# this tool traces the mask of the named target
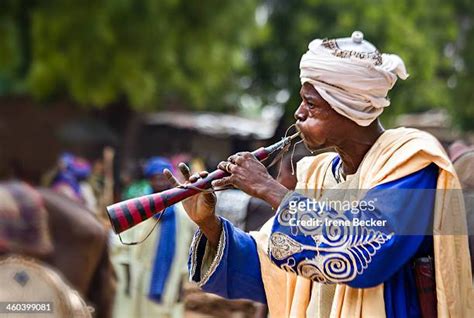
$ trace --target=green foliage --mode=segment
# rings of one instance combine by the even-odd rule
[[[451,103],[451,93],[447,87],[446,82],[448,75],[453,72],[452,60],[444,56],[443,51],[445,45],[457,38],[457,26],[452,5],[447,2],[439,0],[374,0],[370,1],[338,0],[333,1],[319,0],[292,1],[276,0],[269,0],[266,5],[272,10],[267,26],[270,31],[267,39],[256,48],[253,64],[258,71],[254,80],[256,91],[278,90],[290,86],[291,98],[287,104],[287,113],[291,116],[299,103],[299,61],[311,39],[320,38],[349,37],[354,30],[363,31],[366,39],[375,44],[381,52],[398,54],[403,58],[411,76],[405,82],[400,80],[390,95],[392,106],[386,110],[385,117],[390,120],[394,115],[405,112],[420,111],[437,107],[445,107]]]
[[[66,93],[83,105],[104,106],[123,96],[137,109],[149,109],[166,102],[188,103],[199,109],[219,101],[223,96],[222,92],[235,86],[233,74],[244,66],[244,48],[249,45],[254,27],[253,13],[256,5],[254,0],[232,1],[205,0],[197,1],[165,0],[109,0],[95,1],[54,0],[50,1],[11,1],[3,4],[1,22],[2,37],[0,41],[0,74],[5,82],[20,82],[26,84],[25,90],[41,100]],[[30,46],[18,45],[18,30],[25,27],[30,31]],[[21,72],[24,61],[16,61],[26,49],[31,56],[26,72]],[[27,23],[18,18],[18,12],[27,17]]]
[[[384,120],[389,123],[395,115],[441,107],[450,109],[459,127],[474,130],[474,91],[471,87],[474,77],[474,3],[469,0],[442,1],[436,0],[244,0],[237,1],[211,0],[192,1],[174,0],[48,0],[2,0],[0,4],[0,94],[19,93],[31,94],[39,99],[49,99],[65,95],[86,106],[100,107],[123,98],[136,109],[148,110],[170,105],[199,109],[228,110],[240,103],[247,113],[254,113],[262,104],[284,103],[289,119],[299,103],[299,60],[313,38],[350,36],[355,29],[359,30],[383,52],[399,54],[403,59],[411,76],[405,81],[400,80],[390,94],[392,104],[384,113]]]
[[[455,116],[455,121],[463,130],[474,130],[474,91],[472,84],[474,81],[474,2],[467,0],[458,0],[454,2],[456,10],[456,16],[460,26],[460,33],[455,44],[453,53],[457,72],[451,76],[450,80],[453,86],[453,103],[451,108]]]

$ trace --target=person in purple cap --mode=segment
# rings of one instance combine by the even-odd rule
[[[58,170],[51,182],[51,188],[55,191],[64,195],[77,202],[87,205],[86,195],[81,186],[81,182],[87,179],[91,172],[91,167],[89,163],[86,159],[76,156],[70,153],[64,153],[59,157],[58,164]]]

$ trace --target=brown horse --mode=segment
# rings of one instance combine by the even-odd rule
[[[0,254],[18,254],[36,258],[54,267],[83,297],[95,310],[95,317],[112,317],[112,308],[115,290],[115,283],[116,277],[109,259],[107,243],[108,237],[107,232],[92,212],[86,209],[81,205],[49,189],[43,188],[34,189],[23,183],[0,183],[0,192],[3,196],[3,201],[0,205],[0,222],[4,222],[5,227],[0,227],[0,249]],[[5,194],[15,202],[19,209],[27,212],[8,211],[9,206],[5,204]],[[39,197],[39,200],[29,200],[28,197]],[[37,210],[42,212],[32,212],[37,208],[33,205],[39,205]]]

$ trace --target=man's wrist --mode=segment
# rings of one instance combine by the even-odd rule
[[[213,247],[216,248],[218,245],[222,229],[222,223],[220,219],[215,215],[213,215],[213,216],[206,220],[204,220],[198,224],[199,227],[201,231],[207,239],[209,244]]]
[[[220,220],[214,213],[213,215],[201,220],[197,224],[201,230],[207,230],[205,229],[211,230],[216,228],[219,226],[220,226],[221,221]]]
[[[272,206],[272,208],[276,210],[280,205],[284,197],[288,194],[289,190],[278,182],[276,180],[272,179],[273,182],[269,182],[267,186],[264,187],[261,192],[261,198]]]

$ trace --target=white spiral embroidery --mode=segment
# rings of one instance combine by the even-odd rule
[[[277,260],[283,260],[298,253],[305,251],[312,251],[316,252],[316,256],[312,259],[307,259],[300,261],[297,265],[297,273],[305,277],[320,282],[331,283],[340,283],[350,281],[358,274],[362,274],[372,260],[372,258],[385,242],[392,238],[393,233],[388,235],[379,231],[360,227],[342,227],[353,229],[349,235],[344,229],[327,229],[328,236],[311,236],[315,242],[315,246],[301,244],[284,233],[278,232],[272,233],[269,244],[270,255]],[[288,261],[282,268],[287,270],[291,265]]]
[[[347,242],[353,234],[353,226],[337,226],[332,224],[324,227],[322,233],[322,239],[323,243],[333,247],[343,246],[347,244]],[[348,219],[340,216],[330,220],[339,221],[344,221]]]
[[[307,235],[316,235],[321,234],[322,227],[314,224],[312,225],[303,225],[299,222],[294,222],[298,225],[294,226],[291,226],[291,220],[295,221],[302,220],[309,220],[318,218],[322,218],[325,216],[320,213],[315,211],[308,210],[303,212],[299,211],[295,213],[287,209],[285,209],[277,214],[277,220],[279,224],[286,226],[291,227],[292,234],[296,235],[299,233],[303,233]]]
[[[278,260],[282,260],[300,252],[303,250],[303,245],[294,240],[282,233],[276,232],[271,235],[269,248],[274,258]]]
[[[294,267],[295,267],[296,263],[295,259],[293,257],[289,257],[287,260],[287,262],[285,264],[281,265],[281,269],[286,270],[284,271],[294,273],[296,274]]]
[[[339,253],[335,253],[324,256],[323,271],[325,276],[328,280],[333,282],[340,281],[349,281],[355,278],[356,274],[356,266],[354,266],[354,260],[351,254]]]
[[[326,276],[322,273],[318,267],[313,264],[304,262],[300,262],[298,265],[297,273],[302,276],[319,283],[327,283]]]
[[[289,211],[291,210],[288,209],[284,209],[278,213],[278,222],[281,224],[289,225],[290,220],[295,217],[295,214]]]

